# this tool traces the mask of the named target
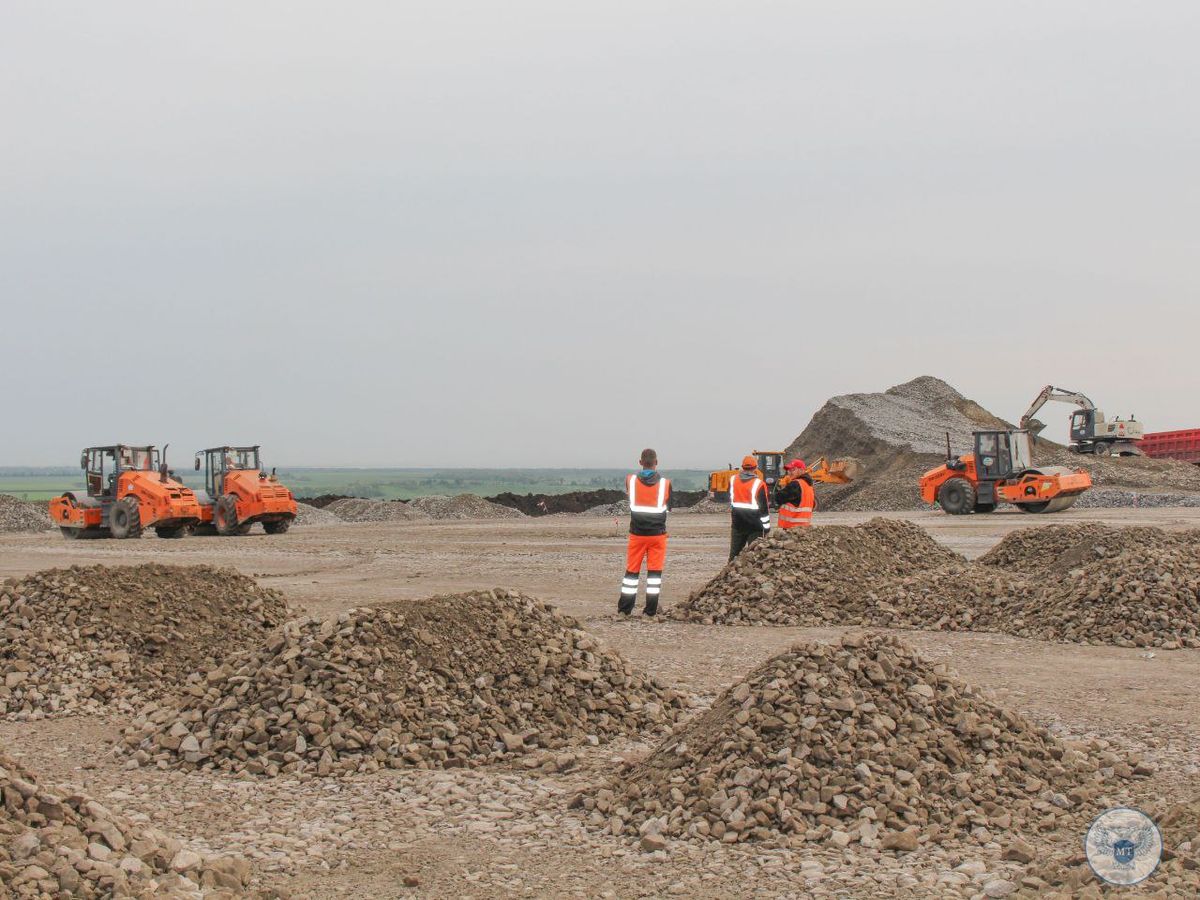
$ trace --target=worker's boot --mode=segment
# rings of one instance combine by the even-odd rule
[[[646,597],[644,609],[645,616],[655,616],[657,612],[662,582],[662,571],[647,571],[647,578]]]
[[[623,577],[618,607],[618,612],[627,616],[631,614],[635,606],[639,579],[639,572],[626,572]]]

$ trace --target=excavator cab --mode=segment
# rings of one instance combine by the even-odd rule
[[[1095,439],[1095,425],[1096,411],[1091,409],[1080,409],[1073,413],[1070,419],[1070,438],[1073,444],[1080,445],[1084,444]]]

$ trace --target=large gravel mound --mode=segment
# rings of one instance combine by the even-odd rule
[[[53,527],[45,505],[28,502],[7,494],[0,494],[0,533],[41,532]]]
[[[179,567],[154,564],[124,567],[97,566],[43,571],[19,581],[7,580],[0,589],[0,615],[4,639],[0,647],[0,713],[19,718],[39,718],[50,714],[95,711],[112,703],[127,712],[148,699],[182,689],[187,675],[213,667],[229,653],[255,644],[286,618],[286,607],[282,596],[235,572],[203,566]]]
[[[1170,532],[1154,528],[1114,528],[1098,524],[1033,527],[1012,533],[975,563],[946,550],[912,523],[878,519],[854,528],[832,526],[772,535],[755,543],[683,603],[668,610],[667,617],[710,624],[818,626],[833,625],[997,632],[1045,640],[1171,649],[1200,646],[1200,530]]]
[[[126,732],[125,743],[139,763],[273,775],[302,771],[320,774],[410,766],[426,768],[472,766],[565,747],[575,742],[635,734],[673,722],[685,704],[683,696],[639,672],[553,607],[511,591],[492,590],[352,610],[334,619],[292,621],[259,648],[230,657],[176,708],[153,709]]]
[[[524,514],[517,509],[491,502],[475,494],[460,494],[452,497],[436,495],[416,498],[409,502],[408,506],[414,511],[433,519],[446,520],[525,518]]]
[[[82,794],[48,788],[12,759],[0,753],[0,897],[74,897],[93,898],[119,896],[205,896],[219,890],[223,896],[250,896],[245,887],[251,871],[246,860],[235,857],[218,858],[202,855],[184,847],[182,843],[149,826],[135,823]]]
[[[870,585],[952,564],[965,564],[965,560],[931,538],[922,528],[902,520],[878,518],[859,526],[830,526],[808,529],[777,530],[759,540],[725,566],[712,581],[666,613],[670,618],[707,623],[795,625],[847,624],[852,610],[861,617]]]
[[[332,501],[324,507],[325,511],[333,514],[343,521],[354,523],[367,522],[386,522],[425,518],[422,514],[410,509],[409,504],[401,501],[388,501],[358,498],[345,498]]]
[[[857,480],[851,485],[816,485],[821,506],[827,510],[908,510],[924,508],[917,485],[923,473],[944,463],[947,431],[954,454],[970,451],[973,430],[1013,427],[936,377],[922,376],[882,392],[843,395],[829,399],[785,452],[790,457],[856,457],[862,466]],[[1038,440],[1034,450],[1034,464],[1083,468],[1091,474],[1095,485],[1106,490],[1084,495],[1085,505],[1127,507],[1143,505],[1171,506],[1200,504],[1200,467],[1177,461],[1142,458],[1101,458],[1073,454],[1054,442]]]
[[[894,637],[851,633],[836,645],[804,643],[767,661],[719,698],[711,710],[672,735],[657,751],[606,788],[580,800],[596,825],[644,838],[669,837],[799,844],[820,841],[904,850],[970,837],[985,843],[997,832],[1050,827],[1067,810],[1091,806],[1100,793],[1146,769],[1093,745],[1068,746],[1009,710],[1001,708]]]
[[[344,524],[344,520],[326,509],[301,502],[297,502],[297,514],[293,523],[294,526],[323,526]]]

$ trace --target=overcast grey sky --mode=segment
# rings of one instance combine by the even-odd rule
[[[443,2],[431,3],[9,3],[0,21],[0,374],[4,386],[0,464],[71,464],[86,443],[170,441],[181,453],[217,442],[262,442],[274,464],[622,466],[653,444],[667,467],[720,465],[753,446],[786,444],[830,394],[879,389],[924,373],[942,376],[998,414],[1014,419],[1046,381],[1086,391],[1111,413],[1136,412],[1152,430],[1199,425],[1200,245],[1200,3],[980,3]]]

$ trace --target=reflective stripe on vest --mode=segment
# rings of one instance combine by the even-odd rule
[[[758,491],[765,486],[763,482],[759,477],[749,481],[742,480],[740,476],[735,476],[731,483],[730,490],[730,496],[731,508],[758,510],[757,495]]]
[[[804,507],[792,504],[782,504],[779,508],[778,524],[780,528],[785,529],[810,526],[813,511],[811,506]]]
[[[662,478],[656,488],[651,485],[646,485],[635,475],[629,475],[628,480],[628,488],[630,511],[636,513],[660,514],[668,511],[666,502],[668,483],[668,479]],[[650,504],[653,497],[653,505]]]

